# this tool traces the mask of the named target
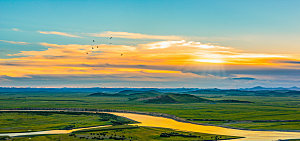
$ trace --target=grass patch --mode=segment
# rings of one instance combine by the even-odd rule
[[[209,134],[197,133],[184,132],[171,130],[172,129],[159,128],[141,127],[125,125],[121,125],[119,126],[115,126],[103,128],[99,128],[98,130],[94,131],[77,132],[69,134],[61,135],[34,136],[32,137],[16,137],[11,140],[18,141],[24,141],[28,140],[33,141],[37,141],[41,140],[45,141],[60,140],[69,141],[100,140],[130,140],[135,141],[133,140],[146,141],[180,141],[184,140],[188,141],[197,140],[201,141],[202,140],[215,140],[216,138],[221,139],[232,139],[240,137],[226,136]],[[169,135],[171,136],[164,136]]]
[[[67,130],[75,128],[87,127],[91,126],[112,125],[118,125],[122,124],[133,123],[133,121],[124,118],[109,114],[103,113],[95,114],[89,113],[67,112],[42,112],[0,112],[0,133],[19,132],[25,132],[38,131],[47,130],[60,129]]]

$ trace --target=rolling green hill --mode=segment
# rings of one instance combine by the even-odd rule
[[[236,100],[218,100],[214,102],[221,103],[255,103],[253,102],[248,101]]]
[[[129,101],[136,101],[146,103],[164,104],[171,103],[200,103],[204,102],[217,103],[254,103],[249,101],[234,100],[228,99],[230,100],[211,100],[203,98],[201,98],[197,96],[189,94],[166,93],[156,92],[158,91],[138,91],[126,90],[114,94],[104,93],[100,92],[87,95],[90,97],[127,97]]]
[[[117,94],[112,94],[99,92],[97,93],[93,93],[88,95],[88,96],[93,97],[120,97],[125,96],[127,95]]]
[[[152,90],[146,91],[142,91],[128,90],[124,90],[117,93],[113,94],[112,94],[100,92],[90,94],[87,96],[107,97],[129,97],[129,100],[134,100],[139,98],[152,97],[162,95],[163,93],[156,91]]]
[[[198,97],[193,95],[185,94],[168,94],[166,95],[162,95],[154,97],[144,98],[138,100],[140,101],[144,101],[146,103],[162,103],[160,104],[167,103],[191,103],[208,102],[213,102],[210,100]]]

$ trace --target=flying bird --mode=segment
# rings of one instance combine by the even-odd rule
[[[93,42],[95,42],[94,39]]]

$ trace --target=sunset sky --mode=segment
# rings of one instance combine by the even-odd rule
[[[172,87],[225,88],[234,88],[260,86],[271,87],[285,87],[300,86],[300,0],[177,0],[73,0],[34,0],[0,0],[0,87],[13,86],[22,87]]]

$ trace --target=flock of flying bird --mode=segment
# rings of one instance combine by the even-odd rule
[[[91,49],[93,50],[94,49],[94,45],[90,45],[93,47]],[[99,45],[95,46],[95,48],[100,48],[97,46]],[[110,41],[112,38],[113,37],[109,37]],[[95,41],[96,40],[92,40],[93,44]],[[110,42],[109,44],[111,45],[113,43]],[[86,54],[89,54],[89,52],[86,52]],[[119,54],[122,56],[123,56],[123,54]],[[91,52],[92,52],[92,51],[91,50]]]

